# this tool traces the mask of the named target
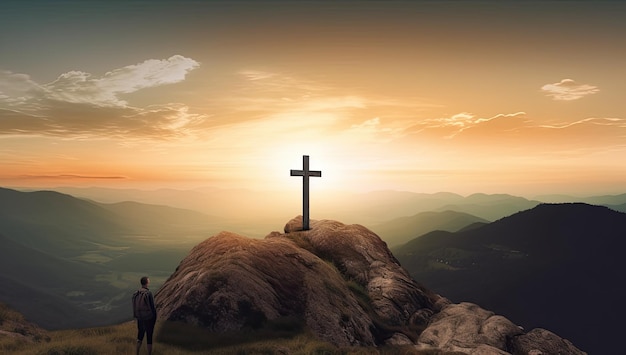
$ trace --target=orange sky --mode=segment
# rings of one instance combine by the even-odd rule
[[[318,189],[367,191],[392,188],[419,192],[508,193],[530,196],[546,193],[592,194],[623,193],[626,189],[626,111],[623,96],[626,91],[626,26],[623,21],[626,5],[620,2],[436,2],[406,1],[286,2],[148,1],[112,2],[99,1],[73,2],[6,1],[0,7],[0,186],[93,186],[154,188],[207,186],[258,189],[297,189],[301,181],[289,176],[289,169],[299,169],[303,154],[311,155],[311,169],[323,170],[323,177],[311,183]]]

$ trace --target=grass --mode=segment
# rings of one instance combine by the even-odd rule
[[[205,329],[184,325],[159,322],[155,331],[153,354],[183,355],[218,354],[253,355],[272,354],[357,355],[407,355],[411,354],[432,355],[454,354],[435,350],[419,351],[410,346],[396,347],[337,347],[329,343],[319,340],[287,318],[260,330],[250,330],[228,334],[214,334]],[[122,324],[112,326],[47,332],[47,338],[32,342],[0,336],[0,353],[9,353],[19,355],[86,355],[109,354],[134,354],[136,341],[136,326],[134,322],[127,322]],[[142,349],[145,355],[145,340]]]
[[[46,331],[26,321],[23,315],[15,311],[6,305],[0,303],[0,353],[8,353],[21,344],[31,342],[37,342],[48,341],[49,339]]]

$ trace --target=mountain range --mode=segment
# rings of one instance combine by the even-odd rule
[[[240,191],[209,189],[183,191],[173,190],[146,191],[132,190],[125,200],[125,191],[82,189],[81,198],[53,191],[20,191],[0,188],[0,280],[4,286],[0,291],[0,299],[20,311],[30,320],[47,329],[71,328],[115,323],[130,318],[128,299],[141,275],[149,274],[156,290],[171,275],[180,261],[195,244],[220,231],[227,230],[260,238],[281,224],[275,221],[290,210],[292,215],[301,208],[298,199]],[[419,282],[455,301],[471,301],[510,317],[528,327],[546,326],[578,344],[586,332],[548,324],[558,318],[569,320],[572,329],[571,311],[561,298],[570,293],[574,280],[566,273],[573,269],[596,292],[607,292],[611,301],[621,276],[615,273],[619,266],[610,262],[618,259],[619,243],[604,250],[596,246],[606,244],[610,230],[620,234],[619,219],[603,219],[605,214],[621,214],[610,208],[576,204],[544,205],[539,201],[508,195],[475,194],[465,197],[453,193],[420,194],[408,192],[381,191],[364,194],[342,194],[334,196],[335,204],[320,197],[315,214],[344,216],[350,223],[358,223],[370,228],[391,246],[394,254]],[[458,245],[457,236],[500,235],[508,238],[474,246]],[[594,201],[621,207],[626,201],[626,195],[596,197]],[[593,314],[592,322],[600,322],[597,312],[577,312],[577,316],[587,323],[587,313]],[[587,307],[595,307],[589,297],[600,297],[582,292],[588,299],[573,298]],[[582,246],[562,237],[563,233],[588,241]],[[606,317],[609,325],[624,311],[616,305],[617,311]],[[595,350],[603,347],[593,342],[580,344],[583,349]],[[507,300],[515,300],[517,314],[504,307]],[[527,258],[522,241],[526,238],[533,248]],[[559,213],[546,214],[546,206],[552,207],[567,217],[559,217]],[[194,203],[205,205],[201,211],[188,208]],[[255,196],[267,199],[246,205]],[[574,213],[567,209],[582,207],[582,212]],[[269,216],[275,205],[279,205],[276,214]],[[509,243],[507,239],[517,236],[519,241]],[[586,260],[590,268],[575,261]],[[546,311],[526,312],[529,308]],[[526,212],[530,217],[519,220]],[[592,225],[580,225],[584,220]],[[497,264],[503,260],[512,264]],[[238,215],[234,210],[241,205]],[[109,199],[98,200],[99,195]],[[165,206],[170,202],[177,207]]]
[[[107,324],[127,318],[129,314],[126,297],[143,273],[150,273],[157,284],[169,275],[183,255],[198,241],[215,232],[214,220],[198,212],[167,207],[129,202],[102,204],[51,191],[23,192],[0,188],[0,276],[3,286],[0,290],[0,300],[12,306],[39,325],[49,329]]]
[[[396,218],[389,221],[371,226],[370,229],[379,235],[385,236],[385,240],[390,247],[401,245],[415,238],[431,231],[440,230],[453,232],[477,223],[490,223],[486,220],[466,213],[448,210],[441,212],[422,212],[412,216],[402,217]]]
[[[611,353],[617,348],[626,311],[622,297],[624,280],[621,262],[626,244],[626,214],[605,207],[579,203],[562,204],[541,204],[530,210],[522,211],[488,224],[455,232],[436,231],[430,232],[392,249],[393,253],[412,276],[434,291],[445,295],[454,301],[463,300],[475,303],[516,320],[525,327],[546,327],[575,342],[581,349],[594,353]]]
[[[294,211],[301,211],[302,207],[300,194],[292,196],[280,191],[259,191],[240,189],[199,188],[191,190],[160,189],[154,190],[58,187],[53,190],[80,198],[93,200],[108,204],[131,200],[146,204],[165,205],[178,208],[194,210],[216,218],[236,232],[263,238],[268,229],[274,228],[293,216]],[[490,221],[536,206],[540,201],[504,194],[486,194],[478,193],[467,196],[446,192],[428,194],[403,191],[376,191],[364,193],[358,193],[339,191],[318,191],[310,195],[311,216],[321,219],[326,218],[362,224],[369,228],[396,218],[411,216],[424,212],[438,212],[453,211],[465,213]]]

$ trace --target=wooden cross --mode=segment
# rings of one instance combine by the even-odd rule
[[[309,177],[321,177],[321,171],[309,171],[309,155],[303,155],[303,170],[290,170],[290,176],[303,176],[303,230],[309,230]]]

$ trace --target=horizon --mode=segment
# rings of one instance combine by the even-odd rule
[[[300,2],[144,1],[127,2],[11,1],[0,3],[0,46],[3,50],[0,70],[0,186],[11,188],[95,187],[149,190],[164,188],[190,190],[204,187],[284,192],[300,199],[301,179],[289,176],[289,169],[302,169],[302,155],[310,155],[310,169],[322,171],[322,179],[311,179],[311,194],[339,191],[359,193],[388,190],[421,193],[451,192],[464,196],[479,193],[532,197],[559,193],[576,197],[624,194],[626,186],[626,134],[626,107],[620,103],[626,84],[618,78],[626,76],[623,14],[626,3],[609,1],[509,2],[390,2],[372,1]]]
[[[286,195],[286,191],[290,193],[294,192],[293,201],[301,199],[302,190],[302,186],[298,187],[298,191],[293,190],[265,189],[257,189],[242,187],[219,187],[211,186],[177,187],[166,186],[156,187],[130,187],[100,186],[52,185],[50,186],[0,186],[0,188],[10,189],[23,192],[52,191],[73,195],[72,193],[62,192],[68,190],[101,190],[134,191],[146,193],[154,193],[162,191],[188,192],[199,191],[225,192],[230,191],[246,192],[262,194],[273,193],[279,193]],[[335,194],[352,195],[365,195],[377,193],[406,193],[420,195],[452,194],[467,198],[474,195],[508,195],[514,197],[520,197],[530,200],[542,197],[556,197],[560,196],[570,198],[582,198],[580,199],[607,196],[617,196],[626,195],[626,192],[592,193],[588,194],[580,193],[550,193],[525,195],[506,192],[488,192],[478,191],[467,193],[462,193],[451,191],[438,191],[430,192],[403,190],[386,189],[372,190],[330,190],[317,188],[311,194],[318,194],[326,198],[331,197]],[[313,196],[312,200],[316,200]]]

